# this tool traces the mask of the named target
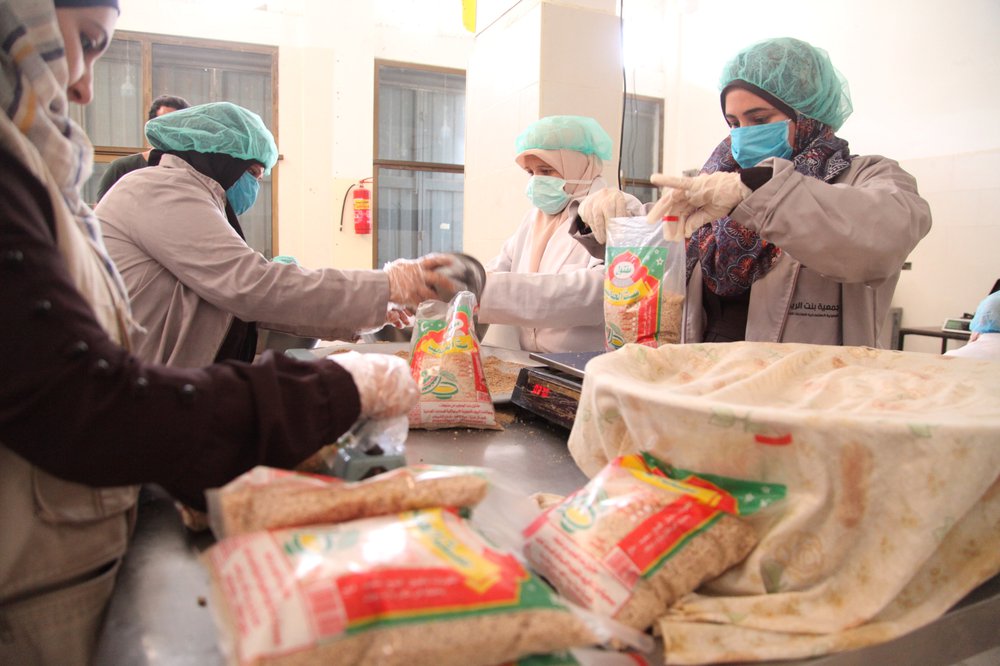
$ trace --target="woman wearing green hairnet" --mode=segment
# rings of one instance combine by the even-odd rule
[[[435,285],[443,292],[455,291],[450,279],[432,269],[447,264],[445,259],[431,255],[420,260],[396,260],[381,270],[309,270],[295,264],[272,262],[246,244],[238,217],[255,204],[260,180],[277,162],[278,152],[271,133],[256,114],[235,104],[220,102],[195,106],[149,120],[145,132],[152,147],[149,168],[126,174],[94,209],[101,221],[109,254],[119,268],[131,296],[134,317],[147,332],[136,343],[137,354],[147,360],[189,368],[229,359],[252,361],[256,350],[256,326],[308,337],[352,339],[357,330],[385,325],[393,303],[412,307],[435,295]]]
[[[685,178],[654,174],[651,180],[666,189],[648,216],[652,222],[673,214],[686,222],[688,283],[681,342],[779,341],[889,348],[890,342],[889,308],[904,260],[931,227],[930,207],[918,194],[916,181],[894,161],[884,157],[851,155],[846,141],[835,134],[852,110],[846,84],[824,51],[797,39],[781,38],[757,43],[740,52],[724,69],[721,81],[721,106],[731,135],[716,147],[697,177]]]
[[[533,123],[516,138],[516,163],[530,175],[525,193],[532,204],[514,234],[504,244],[499,255],[486,265],[487,277],[481,300],[479,318],[481,322],[518,326],[520,347],[529,351],[561,352],[602,350],[604,346],[603,307],[603,256],[595,258],[568,233],[580,215],[589,220],[590,203],[598,200],[592,195],[606,188],[601,172],[604,160],[611,158],[612,140],[595,119],[581,116],[548,116]],[[617,214],[642,214],[642,204],[630,195],[622,195]],[[593,213],[614,216],[615,212],[597,207]]]

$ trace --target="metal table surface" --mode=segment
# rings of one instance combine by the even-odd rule
[[[929,337],[933,337],[941,339],[941,354],[948,352],[948,344],[949,340],[968,342],[970,336],[969,332],[948,331],[944,331],[939,327],[903,327],[899,329],[897,339],[897,350],[904,350],[904,340],[907,335],[912,335]]]
[[[209,579],[197,556],[214,542],[209,533],[192,534],[184,528],[171,500],[161,489],[143,488],[136,531],[122,568],[102,634],[96,660],[97,666],[218,666],[225,663],[220,652],[209,605]],[[568,431],[511,406],[501,411],[518,416],[504,431],[469,430],[411,431],[407,441],[407,462],[485,466],[502,472],[511,484],[526,494],[539,491],[568,494],[587,482],[565,448]],[[859,666],[891,664],[919,664],[923,666],[948,666],[979,654],[975,666],[1000,663],[1000,575],[981,586],[938,621],[895,640],[869,648],[807,660],[772,662],[777,666]]]

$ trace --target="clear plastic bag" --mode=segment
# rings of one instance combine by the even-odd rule
[[[479,340],[475,330],[476,298],[470,291],[458,292],[449,304],[438,301],[426,301],[419,306],[411,342],[410,367],[420,391],[419,401],[409,414],[409,427],[428,429],[460,427],[487,429],[503,429],[496,421],[492,398],[486,381]]]
[[[654,347],[680,342],[686,279],[685,244],[682,225],[675,221],[662,221],[658,224],[648,224],[646,216],[608,219],[605,261],[606,270],[604,288],[605,346],[610,352],[632,342]]]
[[[528,562],[569,600],[642,631],[647,628],[679,598],[743,560],[756,544],[755,529],[738,517],[761,509],[761,502],[751,503],[745,498],[783,497],[785,488],[719,477],[707,478],[671,467],[647,454],[630,454],[611,461],[581,489],[549,508],[525,530],[524,552]],[[742,491],[740,500],[724,488]]]
[[[527,656],[614,642],[648,652],[654,647],[651,637],[565,602],[510,552],[493,545],[453,510],[427,509],[342,523],[252,533],[225,539],[208,550],[203,557],[213,584],[213,606],[224,653],[233,664],[348,664],[471,666],[505,663]]]

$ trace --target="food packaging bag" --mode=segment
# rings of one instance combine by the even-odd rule
[[[492,398],[486,382],[479,341],[475,330],[476,298],[470,291],[461,291],[448,304],[433,300],[423,302],[418,308],[411,341],[410,358],[411,371],[420,391],[419,401],[409,413],[410,427],[428,429],[460,427],[503,430],[496,420]]]
[[[647,453],[625,455],[612,460],[582,488],[546,510],[525,531],[524,553],[529,563],[571,601],[640,630],[647,630],[676,600],[743,560],[757,542],[754,529],[739,517],[781,501],[784,488],[717,477],[703,478],[670,466]]]
[[[781,485],[788,489],[782,511],[755,522],[760,543],[742,563],[674,605],[656,624],[664,638],[665,658],[670,665],[803,658],[884,642],[935,620],[977,586],[1000,571],[1000,363],[857,347],[744,342],[720,344],[675,345],[654,349],[633,344],[590,361],[568,447],[576,463],[590,477],[618,456],[643,450],[697,474],[713,474]]]
[[[213,534],[219,539],[255,531],[285,528],[322,523],[330,524],[411,510],[444,506],[462,508],[472,508],[485,497],[490,485],[491,470],[475,467],[414,464],[384,472],[361,481],[348,481],[328,476],[289,471],[263,466],[255,467],[222,487],[205,491]]]
[[[609,351],[617,349],[628,343],[637,343],[653,347],[679,342],[685,293],[685,244],[682,225],[675,220],[649,224],[645,216],[608,219],[605,259],[604,306],[605,330],[605,348]]]
[[[618,641],[644,652],[652,648],[651,638],[566,603],[510,552],[494,547],[453,510],[428,509],[341,523],[252,533],[224,539],[202,556],[211,576],[215,616],[220,630],[223,650],[231,664],[342,664],[468,666],[502,664],[525,656]]]

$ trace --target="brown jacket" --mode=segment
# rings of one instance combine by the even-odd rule
[[[138,486],[95,488],[61,479],[35,466],[0,443],[0,531],[3,535],[3,546],[0,550],[0,620],[14,640],[0,639],[0,663],[44,663],[55,657],[68,664],[85,662],[92,653],[103,608],[110,597],[119,560],[123,556],[134,520]],[[96,316],[102,328],[115,343],[128,345],[127,306],[96,252],[62,201],[57,186],[50,180],[40,184],[38,195],[47,196],[58,249],[71,281]],[[4,147],[26,164],[38,165],[39,154],[4,115],[0,129]],[[5,255],[8,272],[24,261],[24,250],[9,248]]]
[[[99,266],[57,193],[40,181],[44,168],[37,153],[28,154],[4,132],[0,140],[0,311],[5,312],[0,334],[0,554],[0,664],[75,664],[87,662],[127,543],[137,483],[157,483],[188,505],[204,506],[204,489],[219,486],[258,464],[285,467],[296,465],[324,444],[332,442],[356,420],[361,405],[351,376],[334,362],[304,363],[269,353],[256,364],[228,363],[190,371],[141,363],[120,345],[119,309],[112,299],[105,270]]]

